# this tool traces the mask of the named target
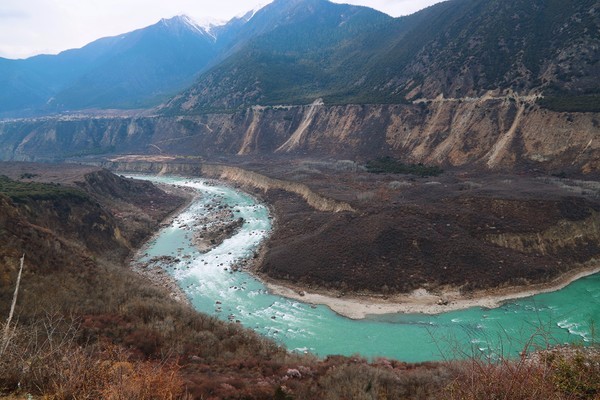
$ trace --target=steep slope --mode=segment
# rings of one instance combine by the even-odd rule
[[[324,0],[279,1],[210,31],[217,53],[195,85],[165,104],[160,115],[146,118],[70,117],[0,122],[0,158],[12,160],[43,160],[114,153],[175,154],[213,157],[217,155],[310,155],[363,160],[389,154],[408,162],[525,171],[597,173],[600,168],[598,133],[600,117],[598,53],[599,7],[592,1],[561,3],[554,1],[451,0],[398,20],[366,8],[334,4]],[[112,47],[100,40],[95,46]]]
[[[184,199],[165,193],[147,182],[128,180],[101,169],[71,165],[49,166],[27,163],[0,163],[0,196],[2,200],[4,216],[14,213],[28,222],[15,222],[8,226],[0,224],[4,240],[0,252],[21,248],[32,256],[45,254],[48,258],[35,259],[36,264],[42,268],[51,267],[58,259],[71,252],[79,258],[92,257],[108,261],[122,262],[132,249],[140,245],[165,216],[184,203]],[[35,250],[35,239],[27,243],[26,237],[44,238],[45,253]]]
[[[168,20],[164,19],[154,25],[119,36],[100,39],[80,49],[68,50],[55,56],[45,55],[22,60],[0,59],[0,115],[10,115],[17,111],[49,111],[90,108],[128,108],[154,105],[193,82],[196,75],[215,55],[214,37],[186,17],[180,16]]]
[[[18,111],[32,113],[36,110],[46,105],[53,95],[78,76],[84,73],[98,60],[102,60],[118,42],[118,38],[106,38],[97,40],[81,49],[65,51],[56,56],[48,55],[41,55],[22,60],[12,60],[0,58],[0,88],[0,114],[11,115]]]
[[[194,85],[168,102],[162,109],[168,114],[197,114],[212,111],[229,111],[253,105],[308,104],[321,97],[326,104],[373,103],[402,103],[421,98],[482,96],[491,91],[499,95],[511,91],[522,94],[543,93],[549,97],[541,104],[559,111],[599,110],[600,40],[596,34],[600,28],[600,6],[593,0],[566,3],[556,0],[452,0],[435,5],[410,16],[395,19],[369,8],[330,3],[326,0],[277,0],[263,8],[208,31],[197,26],[185,17],[178,17],[117,37],[101,39],[81,49],[68,51],[55,56],[40,56],[25,60],[0,60],[0,115],[11,116],[11,111],[60,110],[76,110],[88,108],[135,108],[152,106],[189,85],[202,73]]]
[[[114,107],[118,108],[141,107],[153,105],[185,87],[192,82],[198,72],[215,56],[214,41],[213,37],[201,28],[196,26],[186,17],[181,16],[167,20],[163,19],[158,23],[147,28],[133,32],[123,37],[116,51],[104,60],[57,94],[52,104],[60,108]]]
[[[229,114],[216,113],[188,117],[45,119],[0,122],[0,158],[6,160],[58,160],[74,156],[120,154],[176,154],[211,158],[236,155],[253,156],[281,155],[344,158],[363,161],[385,155],[390,155],[408,162],[450,166],[461,166],[478,169],[500,169],[510,171],[533,171],[597,174],[600,170],[600,143],[597,139],[600,117],[597,113],[564,113],[549,111],[533,104],[533,99],[509,96],[465,101],[445,99],[410,105],[375,105],[258,107]]]
[[[211,110],[229,110],[251,105],[307,104],[321,97],[327,104],[370,103],[400,103],[420,98],[482,96],[489,91],[504,93],[508,90],[523,94],[538,93],[555,96],[597,94],[600,90],[597,78],[600,74],[598,63],[600,39],[595,33],[600,30],[600,8],[595,0],[575,2],[510,0],[453,0],[441,3],[407,17],[395,19],[368,9],[334,4],[324,0],[300,0],[289,2],[277,1],[258,12],[243,29],[252,33],[253,39],[238,45],[238,50],[217,66],[203,74],[192,88],[172,100],[167,106],[168,113],[199,113]],[[282,21],[273,25],[272,20]]]
[[[371,41],[370,34],[386,27],[393,19],[385,14],[363,7],[335,4],[325,0],[300,0],[288,1],[278,0],[260,10],[241,29],[239,35],[240,39],[235,45],[233,54],[202,76],[196,85],[189,90],[171,100],[166,107],[167,112],[180,113],[214,110],[229,110],[253,104],[308,104],[317,98],[336,94],[339,90],[348,91],[347,84],[357,78],[353,62],[356,58],[368,57]]]
[[[397,65],[401,66],[394,75],[389,74],[384,82],[392,91],[402,91],[412,97],[422,96],[432,98],[442,93],[447,97],[458,97],[483,95],[487,90],[509,89],[520,93],[554,91],[581,94],[589,92],[596,93],[600,90],[597,78],[600,74],[598,63],[600,39],[597,34],[600,27],[600,7],[595,0],[568,2],[555,0],[511,1],[455,0],[440,4],[424,12],[428,13],[427,24],[420,25],[410,33],[387,54],[382,54],[378,61],[390,67]],[[404,55],[407,43],[421,41],[419,52],[405,63],[398,56]]]

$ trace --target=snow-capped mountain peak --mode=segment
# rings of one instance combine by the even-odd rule
[[[189,20],[209,35],[215,40],[217,39],[216,33],[216,29],[227,24],[227,21],[217,19],[210,17],[205,17],[199,20],[195,21]]]
[[[253,9],[251,10],[238,15],[234,18],[238,19],[242,19],[246,21],[246,22],[252,19],[256,13],[270,3],[267,2],[263,2],[265,3],[261,3]]]
[[[217,40],[214,31],[215,28],[224,24],[224,22],[209,18],[204,18],[202,22],[198,22],[186,15],[180,15],[167,19],[162,19],[160,22],[164,25],[171,28],[180,29],[181,27],[185,27],[191,31],[196,32],[205,36],[209,36],[213,41]]]
[[[204,17],[195,21],[192,20],[193,23],[207,31],[213,30],[214,28],[225,25],[227,21],[214,18],[210,17]]]

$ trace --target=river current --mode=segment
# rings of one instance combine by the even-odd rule
[[[178,282],[197,310],[234,323],[239,323],[277,341],[293,351],[314,353],[319,356],[334,354],[348,355],[357,354],[368,357],[387,357],[412,362],[455,358],[477,354],[492,357],[499,355],[515,356],[528,345],[544,347],[548,344],[575,343],[591,343],[594,339],[594,323],[600,321],[600,274],[581,279],[559,291],[508,302],[496,309],[474,308],[435,315],[413,314],[394,314],[370,316],[362,320],[352,320],[338,315],[325,306],[315,306],[271,294],[261,282],[246,272],[231,272],[231,266],[244,259],[251,258],[272,228],[268,208],[248,194],[224,185],[198,178],[135,176],[135,178],[190,187],[202,195],[144,246],[142,261],[155,257],[168,256],[177,257],[179,262],[165,266],[166,271]],[[244,218],[244,223],[235,235],[207,253],[201,254],[192,243],[190,230],[185,228],[215,200],[232,207],[235,217]]]

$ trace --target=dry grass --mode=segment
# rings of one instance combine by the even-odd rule
[[[79,325],[76,320],[65,318],[59,315],[47,315],[44,319],[26,327],[17,327],[0,362],[0,393],[7,392],[15,394],[26,393],[53,400],[72,399],[172,399],[185,398],[185,385],[179,373],[180,366],[174,361],[164,362],[139,360],[126,348],[109,343],[99,343],[88,346],[78,345]]]
[[[168,299],[164,293],[133,273],[118,266],[98,265],[94,268],[61,267],[49,275],[27,271],[16,310],[17,325],[5,355],[0,361],[0,393],[20,394],[30,393],[40,398],[56,399],[93,398],[127,399],[180,398],[213,399],[421,399],[581,399],[598,397],[600,377],[600,355],[575,349],[570,356],[557,352],[538,357],[515,360],[474,357],[462,362],[415,365],[381,359],[370,363],[359,357],[331,357],[323,361],[309,356],[291,355],[270,341],[237,325],[222,322]],[[4,286],[5,298],[9,301],[12,288]],[[8,305],[1,312],[8,314]]]
[[[489,359],[474,357],[467,361],[452,363],[457,378],[445,390],[442,398],[461,400],[490,399],[507,400],[527,400],[548,399],[565,400],[600,399],[600,349],[594,346],[588,348],[571,346],[566,346],[543,351],[515,360],[502,358],[494,361]]]

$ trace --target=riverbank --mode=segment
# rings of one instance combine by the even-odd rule
[[[159,260],[155,263],[142,263],[134,261],[140,259],[147,243],[151,241],[160,234],[160,229],[168,226],[197,199],[201,196],[200,193],[193,189],[178,185],[153,183],[167,193],[183,197],[186,201],[161,221],[159,230],[151,235],[140,248],[134,250],[131,255],[127,264],[130,266],[133,271],[150,281],[153,285],[166,291],[171,299],[191,307],[191,302],[176,280],[168,274],[162,266],[149,264],[157,264]]]
[[[238,267],[249,272],[262,281],[271,293],[305,303],[326,306],[339,315],[352,319],[363,319],[370,315],[394,314],[398,313],[411,314],[437,314],[476,307],[485,308],[497,308],[507,301],[530,297],[535,295],[559,290],[579,279],[600,272],[600,261],[593,260],[549,282],[531,285],[526,287],[509,287],[477,291],[464,295],[458,290],[450,290],[430,292],[424,289],[419,289],[407,294],[386,295],[351,293],[339,293],[333,296],[331,290],[308,288],[273,279],[263,273],[258,272],[258,268],[263,261],[268,246],[263,242],[253,257],[239,263]],[[189,299],[175,281],[159,267],[137,269],[156,284],[167,289],[173,298],[189,304]],[[190,199],[186,206],[174,213],[174,217],[195,199]],[[218,223],[225,223],[226,217],[222,215]],[[277,228],[277,220],[273,218],[273,229]],[[269,204],[271,217],[276,214]],[[217,246],[213,245],[204,252]],[[172,217],[167,223],[172,222]]]
[[[201,198],[205,195],[199,190],[183,185],[155,182],[152,182],[167,192],[179,195],[186,198],[186,203],[173,212],[170,216],[161,222],[160,227],[165,228],[171,226],[180,215],[184,214],[198,201],[203,201],[201,208],[192,212],[184,224],[179,224],[178,229],[188,231],[189,241],[201,255],[205,255],[218,247],[227,239],[234,237],[240,231],[246,220],[240,216],[238,207],[229,206],[221,197],[208,195],[208,200]],[[190,262],[190,255],[182,254],[183,247],[177,247],[177,251],[168,254],[150,257],[147,246],[156,240],[161,234],[160,230],[147,239],[145,245],[135,251],[132,255],[129,264],[134,271],[148,279],[152,284],[165,290],[171,298],[181,303],[192,306],[189,295],[178,280],[173,277],[169,270],[181,268],[188,269]],[[245,258],[240,258],[230,265],[230,273],[244,269],[244,265],[254,259],[255,253],[249,255]],[[226,183],[210,179],[202,178],[208,186],[220,186],[229,188],[236,191],[240,189]],[[181,266],[183,260],[186,266]],[[248,196],[252,196],[244,192]]]
[[[445,338],[451,337],[468,347],[474,342],[483,351],[495,351],[500,345],[495,339],[500,331],[516,330],[522,334],[507,351],[511,354],[522,350],[522,340],[527,340],[536,328],[529,322],[540,320],[560,343],[587,340],[592,337],[592,328],[585,322],[592,318],[598,321],[598,282],[596,278],[580,280],[577,284],[540,298],[541,306],[532,305],[533,300],[516,301],[498,309],[489,310],[473,307],[463,311],[449,312],[451,307],[440,307],[443,312],[437,315],[417,314],[419,309],[406,309],[412,314],[397,314],[397,307],[386,309],[382,304],[396,299],[376,297],[376,303],[371,303],[359,314],[346,316],[366,319],[358,321],[340,315],[343,311],[339,307],[313,306],[314,299],[297,287],[297,301],[277,295],[266,286],[246,273],[253,264],[264,266],[265,260],[260,260],[273,251],[270,242],[262,247],[258,246],[275,224],[277,229],[285,229],[278,213],[272,225],[266,207],[258,204],[242,192],[228,187],[212,188],[175,178],[155,179],[192,186],[201,190],[203,195],[177,218],[171,228],[165,229],[144,249],[143,262],[164,267],[163,280],[173,276],[195,309],[219,319],[254,329],[259,334],[283,344],[292,352],[309,352],[321,357],[332,354],[349,355],[358,353],[366,357],[390,357],[406,361],[417,362],[429,361],[447,357],[452,344],[447,348]],[[235,214],[246,222],[238,233],[207,253],[199,253],[192,242],[193,229],[203,228],[194,224],[196,217],[203,214],[214,199],[222,197],[234,208]],[[421,301],[431,305],[439,301],[440,294],[417,291],[414,295],[421,296]],[[356,300],[347,294],[334,301],[342,300],[351,311],[357,312]],[[328,293],[316,293],[334,297],[339,293],[331,289]],[[377,312],[387,314],[377,318],[368,316]],[[269,205],[278,206],[269,196]],[[359,302],[369,297],[357,295]],[[240,260],[248,260],[243,267]],[[426,296],[433,296],[427,301],[423,301]]]
[[[274,294],[311,304],[327,306],[333,311],[342,316],[352,319],[363,319],[370,315],[378,315],[399,313],[414,314],[420,313],[431,315],[476,307],[493,309],[508,301],[529,297],[539,294],[560,290],[577,280],[600,272],[600,261],[592,260],[575,271],[565,274],[548,283],[535,284],[525,287],[514,287],[491,289],[475,292],[465,296],[457,290],[450,290],[438,293],[431,293],[424,289],[418,289],[409,294],[400,294],[385,296],[378,296],[371,294],[344,293],[337,296],[332,296],[331,291],[319,290],[308,290],[301,286],[276,281],[262,274],[254,273],[265,285]]]
[[[273,279],[263,273],[258,272],[258,268],[263,261],[268,245],[263,241],[254,257],[242,261],[231,269],[235,270],[239,268],[249,272],[262,281],[273,294],[300,301],[307,304],[324,305],[340,315],[352,319],[363,319],[370,315],[377,315],[401,313],[408,314],[427,314],[432,315],[475,307],[486,308],[497,308],[507,301],[530,297],[538,294],[556,291],[581,278],[600,272],[600,261],[593,260],[568,273],[562,275],[550,282],[516,287],[493,288],[474,292],[465,295],[454,289],[431,292],[421,288],[407,294],[386,295],[351,293],[340,293],[334,296],[331,290],[313,289]],[[159,267],[152,268],[137,268],[137,270],[146,276],[156,284],[168,290],[172,298],[190,304],[188,298],[173,278]],[[184,187],[178,189],[194,194],[185,205],[173,214],[164,224],[170,224],[175,216],[182,212],[199,194]],[[220,226],[230,220],[226,215],[217,213],[213,216],[218,219],[215,226]],[[201,249],[205,253],[218,245],[213,244]],[[276,215],[271,205],[262,199],[263,203],[268,204],[271,216]],[[277,218],[272,218],[273,230],[277,229]],[[172,185],[160,185],[175,190]]]

